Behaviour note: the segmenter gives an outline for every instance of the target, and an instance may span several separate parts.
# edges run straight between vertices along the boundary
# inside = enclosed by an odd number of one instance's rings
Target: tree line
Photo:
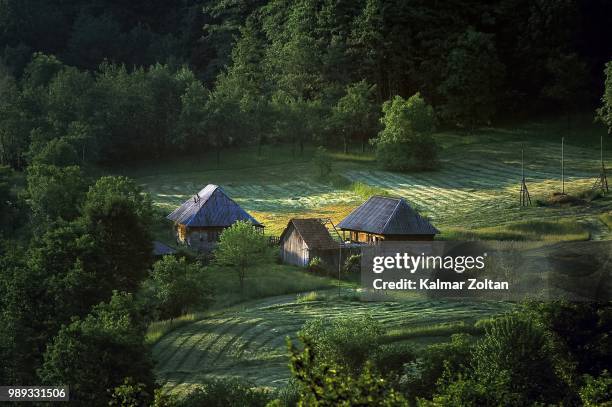
[[[61,140],[62,147],[83,162],[110,162],[190,152],[203,152],[238,145],[261,145],[274,141],[291,142],[298,152],[306,142],[347,147],[358,140],[364,149],[381,128],[379,120],[384,102],[396,96],[408,98],[418,93],[434,110],[437,124],[471,129],[495,119],[513,117],[523,113],[592,110],[601,94],[602,71],[610,50],[600,40],[612,25],[607,23],[611,5],[606,2],[500,0],[483,4],[471,1],[436,3],[422,1],[368,0],[352,1],[324,0],[233,2],[194,1],[121,3],[76,1],[67,6],[36,0],[2,2],[0,18],[5,24],[0,41],[4,46],[0,66],[0,164],[22,168],[53,140]]]

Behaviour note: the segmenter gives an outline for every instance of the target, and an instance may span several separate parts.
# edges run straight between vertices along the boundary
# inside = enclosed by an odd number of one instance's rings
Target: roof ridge
[[[383,234],[386,230],[387,226],[392,218],[393,218],[402,200],[402,198],[400,198],[397,203],[391,214],[385,223],[382,228],[382,229]]]

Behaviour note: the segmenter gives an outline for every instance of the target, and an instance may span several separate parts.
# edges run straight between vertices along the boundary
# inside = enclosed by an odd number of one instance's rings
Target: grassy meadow
[[[204,378],[241,378],[261,387],[282,387],[290,377],[286,344],[286,336],[294,339],[296,333],[309,318],[335,318],[347,314],[356,315],[368,313],[384,324],[388,331],[383,339],[387,343],[409,340],[417,346],[448,340],[453,333],[464,332],[478,333],[477,320],[509,310],[510,305],[502,302],[455,302],[423,299],[416,301],[363,303],[350,296],[337,298],[337,292],[320,294],[308,301],[302,301],[298,295],[277,297],[251,304],[239,310],[232,309],[177,328],[160,339],[153,348],[153,355],[158,362],[157,373],[166,390],[182,395]]]
[[[588,238],[589,231],[601,234],[604,225],[597,215],[612,210],[612,201],[608,198],[594,200],[584,205],[555,207],[538,206],[537,202],[546,200],[552,193],[561,191],[560,138],[565,136],[565,191],[570,194],[581,195],[590,189],[599,171],[599,137],[605,130],[592,124],[588,117],[573,120],[573,127],[567,130],[565,120],[527,124],[515,127],[482,129],[471,135],[454,132],[440,132],[434,136],[441,149],[439,170],[430,172],[392,173],[378,168],[371,152],[361,153],[357,146],[351,154],[332,152],[334,174],[328,182],[317,178],[318,170],[311,161],[315,148],[307,145],[302,156],[287,145],[264,147],[259,156],[256,148],[228,149],[222,152],[219,167],[214,153],[123,168],[119,171],[136,179],[151,196],[161,215],[166,214],[209,183],[219,184],[236,201],[266,226],[266,234],[279,235],[291,217],[329,217],[336,223],[372,194],[388,194],[402,196],[429,218],[444,233],[461,235],[461,230],[484,236],[530,239],[566,239],[559,232],[559,219],[572,219],[577,226],[569,227],[567,240]],[[519,192],[521,147],[525,152],[525,176],[534,206],[526,208],[519,207]],[[160,239],[172,242],[172,234],[159,230]],[[612,157],[612,145],[606,145],[604,157]],[[550,234],[541,226],[543,221],[552,223]],[[531,222],[537,221],[527,233],[519,231]]]
[[[402,195],[442,231],[440,239],[488,239],[553,242],[609,239],[612,223],[612,198],[602,197],[573,206],[549,206],[537,204],[560,190],[560,137],[565,136],[565,190],[571,195],[586,196],[599,172],[599,129],[584,118],[567,131],[565,122],[528,123],[517,127],[483,129],[470,135],[442,131],[434,136],[441,148],[439,170],[430,172],[394,173],[377,167],[372,152],[330,153],[334,174],[327,180],[320,180],[312,160],[315,148],[307,147],[301,156],[289,146],[266,146],[258,156],[256,148],[223,151],[219,167],[214,155],[170,160],[120,169],[122,173],[136,179],[152,197],[160,219],[208,183],[220,184],[230,196],[266,226],[266,234],[279,236],[291,217],[326,217],[336,223],[372,194]],[[361,302],[356,299],[354,285],[343,281],[339,297],[335,279],[316,276],[288,265],[261,266],[248,275],[244,294],[237,290],[237,278],[231,270],[209,266],[209,278],[216,295],[212,310],[152,324],[147,337],[153,348],[158,378],[168,391],[183,394],[206,377],[237,377],[265,387],[281,387],[289,378],[285,338],[292,337],[308,319],[319,317],[329,318],[349,314],[370,313],[385,325],[387,343],[408,341],[418,346],[448,340],[453,333],[482,334],[482,326],[477,321],[508,310],[513,305],[501,302],[453,302],[417,298],[396,302]],[[523,208],[519,206],[520,159],[522,146],[525,152],[525,175],[534,206]],[[155,229],[156,238],[173,244],[171,225],[160,220]],[[612,145],[608,145],[603,156],[612,157]]]

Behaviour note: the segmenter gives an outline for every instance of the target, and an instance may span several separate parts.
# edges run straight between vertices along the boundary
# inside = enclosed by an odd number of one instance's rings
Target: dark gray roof
[[[161,256],[168,255],[176,253],[176,250],[169,246],[163,243],[158,241],[154,241],[153,244],[154,244],[154,248],[153,252],[155,256]]]
[[[235,202],[225,194],[223,190],[217,185],[209,184],[196,195],[186,201],[178,208],[166,217],[177,223],[190,227],[228,227],[240,220],[249,221],[256,226],[263,226],[245,211]]]
[[[399,198],[379,196],[374,196],[354,210],[338,224],[339,229],[360,231],[385,235],[430,235],[439,233],[439,231],[426,219],[417,213],[403,198]]]
[[[289,221],[287,226],[280,236],[281,245],[286,234],[290,229],[292,224],[306,244],[307,247],[312,250],[317,249],[329,249],[338,248],[339,244],[332,238],[328,230],[320,219],[314,218],[302,219],[294,218]]]

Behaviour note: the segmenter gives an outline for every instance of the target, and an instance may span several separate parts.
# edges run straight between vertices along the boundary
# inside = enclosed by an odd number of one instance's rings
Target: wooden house
[[[338,251],[339,243],[333,240],[328,230],[320,219],[300,219],[294,218],[289,221],[287,226],[281,235],[279,240],[281,258],[284,263],[291,264],[303,267],[307,266],[312,258],[317,257],[324,259],[331,254],[335,254]]]
[[[349,232],[350,242],[372,244],[382,240],[393,241],[426,241],[433,240],[438,231],[428,220],[417,213],[408,203],[405,199],[401,198],[381,196],[373,196],[360,206],[354,210],[337,225],[344,233]]]
[[[209,250],[215,247],[221,233],[226,228],[238,221],[249,221],[257,228],[264,229],[262,225],[230,198],[226,194],[218,185],[209,184],[166,217],[174,222],[177,241],[190,246],[199,250]]]

